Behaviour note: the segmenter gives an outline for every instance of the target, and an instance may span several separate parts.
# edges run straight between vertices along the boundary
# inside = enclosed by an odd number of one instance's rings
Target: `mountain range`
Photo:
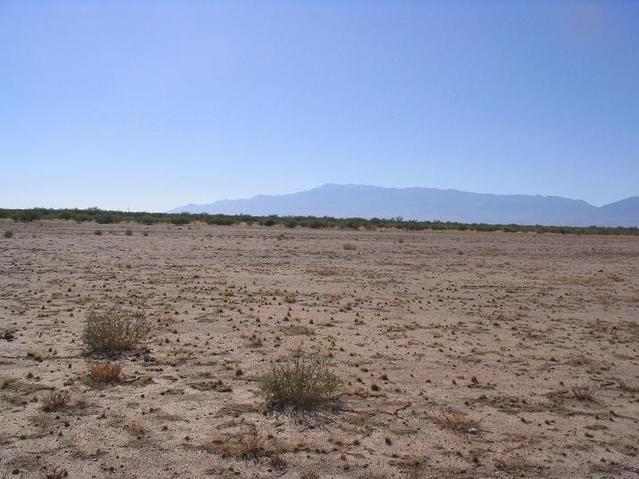
[[[405,188],[386,188],[376,186],[327,184],[307,191],[278,195],[259,195],[246,199],[222,200],[207,204],[190,204],[174,209],[170,213],[248,214],[258,216],[274,215],[287,216],[315,216],[376,218],[390,218],[401,217],[406,220],[435,220],[468,223],[574,226],[639,226],[639,195],[598,207],[584,201],[555,196],[527,195],[504,195],[475,193],[456,190],[419,187]]]

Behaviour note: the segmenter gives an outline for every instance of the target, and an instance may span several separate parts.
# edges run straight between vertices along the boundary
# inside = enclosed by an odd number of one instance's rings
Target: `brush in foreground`
[[[67,406],[70,399],[70,393],[67,391],[53,391],[42,399],[42,409],[46,412],[56,411],[61,409]]]
[[[594,385],[587,382],[582,382],[582,383],[571,385],[571,391],[574,398],[581,401],[593,401],[595,397],[596,393],[596,388]]]
[[[291,356],[282,362],[274,365],[260,377],[260,390],[270,407],[292,407],[296,409],[309,409],[335,399],[342,382],[332,371],[326,358],[315,353],[307,354],[299,347]]]
[[[92,353],[115,353],[135,349],[149,332],[149,326],[143,313],[130,311],[117,308],[112,308],[102,312],[93,310],[88,313],[84,323],[83,340],[87,350]]]
[[[106,384],[115,383],[119,381],[122,369],[122,367],[117,362],[94,362],[89,365],[89,378],[93,383],[102,384]]]

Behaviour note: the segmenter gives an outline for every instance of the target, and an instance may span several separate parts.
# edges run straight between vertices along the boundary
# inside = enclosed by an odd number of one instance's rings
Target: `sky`
[[[49,1],[1,0],[0,5],[0,207],[97,207],[108,209],[163,211],[188,203],[207,203],[220,199],[301,191],[327,183],[350,183],[397,187],[420,186],[492,193],[557,195],[581,199],[599,205],[639,194],[639,1],[504,1],[299,0],[159,1]]]

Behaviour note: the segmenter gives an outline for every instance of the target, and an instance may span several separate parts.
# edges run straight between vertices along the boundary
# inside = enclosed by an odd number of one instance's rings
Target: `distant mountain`
[[[224,200],[202,205],[190,204],[177,208],[170,212],[181,212],[222,214],[281,215],[381,218],[401,217],[405,219],[450,221],[469,223],[515,224],[571,226],[639,226],[639,196],[630,198],[600,207],[594,206],[584,201],[554,196],[526,195],[505,195],[485,194],[430,188],[385,188],[376,186],[328,184],[308,191],[279,195],[259,195],[249,199]]]

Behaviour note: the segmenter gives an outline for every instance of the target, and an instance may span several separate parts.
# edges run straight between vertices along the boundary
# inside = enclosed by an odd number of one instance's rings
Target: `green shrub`
[[[95,216],[95,219],[96,223],[101,224],[111,224],[115,222],[115,217],[111,214],[99,214]]]
[[[85,319],[82,339],[88,352],[93,353],[114,353],[136,349],[140,342],[145,339],[150,329],[143,313],[130,311],[115,307],[104,311],[91,310]]]
[[[292,407],[296,409],[309,409],[335,399],[342,382],[332,371],[326,358],[317,354],[307,354],[299,347],[291,356],[282,362],[274,365],[260,377],[260,391],[270,407]]]

